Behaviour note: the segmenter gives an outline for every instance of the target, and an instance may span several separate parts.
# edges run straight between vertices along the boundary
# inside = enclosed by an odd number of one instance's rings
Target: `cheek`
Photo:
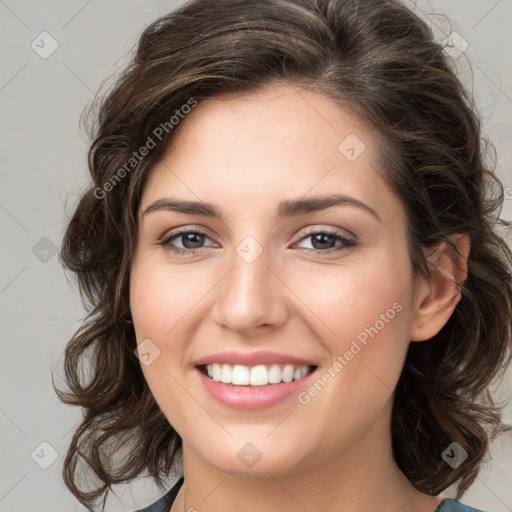
[[[304,279],[304,275],[298,276],[288,275],[288,281],[296,294],[306,305],[314,315],[315,321],[331,354],[346,350],[350,341],[358,338],[364,341],[365,337],[369,337],[368,328],[372,333],[376,330],[381,334],[394,338],[401,332],[407,337],[408,313],[412,283],[407,256],[379,249],[363,259],[351,261],[349,265],[335,269],[327,267],[316,271],[313,278]]]
[[[175,268],[171,270],[164,265],[153,263],[149,260],[133,266],[130,281],[130,302],[134,324],[138,340],[148,337],[152,337],[162,343],[169,339],[181,339],[175,335],[182,331],[200,298],[206,291],[204,280],[199,278],[197,272],[181,272]]]
[[[136,337],[138,344],[149,338],[159,349],[158,355],[150,365],[141,364],[141,368],[152,394],[169,421],[178,432],[182,432],[190,426],[190,420],[201,424],[201,413],[190,406],[190,396],[178,382],[182,381],[181,369],[184,361],[187,342],[187,331],[190,331],[190,319],[198,300],[199,289],[190,278],[176,270],[170,271],[166,266],[147,258],[134,261],[130,278],[130,304]],[[188,411],[186,416],[178,412],[184,410]]]
[[[180,365],[183,359],[183,351],[179,346],[184,336],[177,333],[184,328],[186,321],[179,322],[180,318],[184,318],[190,309],[191,296],[189,294],[190,287],[186,287],[175,277],[176,273],[172,274],[163,267],[152,262],[150,258],[142,258],[133,264],[130,279],[130,306],[135,333],[138,345],[143,343],[148,347],[146,339],[152,341],[149,345],[157,356],[149,365],[142,364],[142,370],[153,394],[159,403],[169,390],[174,388],[174,381],[169,374],[176,374],[174,367]]]
[[[341,423],[348,410],[355,416],[362,414],[360,408],[362,403],[366,404],[366,413],[370,416],[377,413],[389,399],[400,375],[409,343],[410,306],[410,296],[412,289],[412,277],[407,252],[400,253],[382,250],[374,252],[367,261],[358,261],[357,267],[344,268],[337,272],[326,272],[315,275],[315,287],[310,287],[307,304],[322,321],[317,323],[322,342],[329,354],[328,370],[319,376],[327,385],[320,384],[304,397],[304,403],[311,399],[312,410],[323,402],[333,404],[332,413]],[[300,293],[307,294],[307,289],[304,285]]]

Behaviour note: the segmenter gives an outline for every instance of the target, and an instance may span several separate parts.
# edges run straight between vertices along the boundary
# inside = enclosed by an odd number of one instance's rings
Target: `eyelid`
[[[315,225],[311,228],[307,227],[300,235],[300,240],[309,235],[314,234],[320,232],[324,233],[328,233],[339,236],[346,239],[350,239],[357,243],[358,237],[349,230],[337,227],[331,227]]]
[[[338,234],[347,238],[349,237],[354,239],[354,241],[358,241],[358,237],[353,233],[345,228],[333,227],[329,227],[316,224],[308,227],[304,228],[300,235],[299,242],[304,237],[308,235],[320,232],[328,232],[332,234]],[[202,226],[196,227],[196,225],[187,225],[174,228],[170,231],[167,231],[157,239],[160,241],[167,239],[175,235],[192,232],[196,232],[210,237],[208,228]],[[348,236],[344,236],[343,233],[347,233]]]

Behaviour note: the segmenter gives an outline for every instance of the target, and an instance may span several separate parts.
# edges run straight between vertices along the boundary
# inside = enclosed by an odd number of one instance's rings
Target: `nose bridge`
[[[247,236],[235,249],[232,256],[230,270],[226,276],[222,285],[219,289],[219,294],[215,304],[215,320],[220,324],[229,327],[234,330],[245,330],[255,328],[262,325],[278,324],[284,320],[286,313],[285,298],[274,274],[273,258],[269,251],[252,236]]]

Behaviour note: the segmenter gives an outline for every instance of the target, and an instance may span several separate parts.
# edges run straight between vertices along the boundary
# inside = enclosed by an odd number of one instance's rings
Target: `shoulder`
[[[485,512],[478,509],[476,509],[469,506],[465,505],[454,499],[444,499],[436,511],[437,512]]]
[[[173,486],[169,491],[156,501],[144,508],[134,512],[168,512],[177,495],[180,488],[184,480],[183,475]]]

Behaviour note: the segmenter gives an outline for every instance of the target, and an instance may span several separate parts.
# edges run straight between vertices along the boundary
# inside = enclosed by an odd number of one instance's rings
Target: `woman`
[[[496,212],[503,200],[502,186],[484,162],[479,121],[472,103],[426,24],[396,0],[266,0],[261,2],[196,0],[154,22],[142,34],[134,60],[100,103],[89,161],[93,182],[79,202],[65,234],[61,257],[65,266],[76,273],[91,314],[66,348],[67,391],[57,391],[64,402],[84,407],[86,416],[74,434],[64,465],[65,485],[89,508],[115,484],[130,481],[146,472],[159,484],[183,463],[183,476],[171,490],[143,511],[362,511],[475,511],[439,493],[456,483],[458,500],[476,477],[491,438],[500,431],[500,412],[487,395],[488,386],[505,366],[511,348],[512,286],[510,249],[496,231]],[[83,471],[98,478],[90,488]],[[87,380],[82,373],[87,360],[90,366]]]

